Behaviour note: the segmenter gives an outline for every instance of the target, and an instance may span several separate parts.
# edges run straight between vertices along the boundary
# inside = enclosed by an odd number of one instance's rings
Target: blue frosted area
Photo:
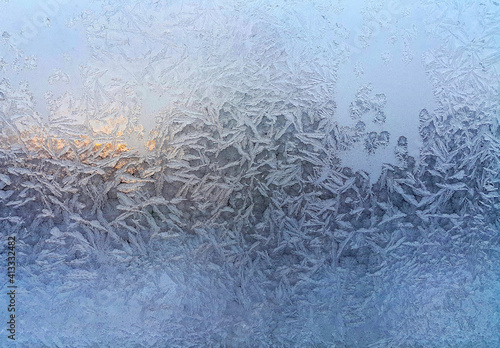
[[[18,1],[0,0],[0,232],[2,255],[0,347],[500,347],[500,5],[495,1],[279,1],[46,0]],[[9,291],[15,286],[15,336],[10,330]],[[15,274],[8,270],[8,252],[16,249]],[[8,241],[16,237],[15,249]]]

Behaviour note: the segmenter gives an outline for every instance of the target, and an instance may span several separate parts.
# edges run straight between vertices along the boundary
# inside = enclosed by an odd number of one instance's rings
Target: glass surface
[[[500,3],[492,0],[351,1],[343,0],[172,1],[112,0],[4,0],[0,2],[0,235],[5,257],[2,265],[0,346],[39,347],[500,347],[500,79]]]

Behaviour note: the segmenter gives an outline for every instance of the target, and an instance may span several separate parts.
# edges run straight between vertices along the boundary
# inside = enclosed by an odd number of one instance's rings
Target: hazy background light
[[[375,180],[384,162],[394,163],[393,149],[400,134],[408,138],[409,154],[417,158],[420,141],[417,135],[418,118],[416,113],[424,107],[431,111],[436,107],[431,87],[421,59],[423,53],[441,44],[423,34],[422,15],[414,8],[392,1],[382,4],[383,22],[374,21],[359,9],[365,6],[363,1],[340,2],[335,6],[326,1],[311,3],[279,3],[266,9],[268,13],[282,19],[284,25],[274,28],[281,35],[275,38],[292,59],[300,61],[300,52],[315,47],[327,49],[331,45],[341,45],[347,49],[346,57],[331,57],[338,61],[335,72],[335,94],[332,98],[337,105],[335,119],[340,125],[353,126],[357,122],[349,117],[349,106],[359,88],[371,84],[374,94],[384,94],[387,98],[385,124],[377,125],[366,119],[367,131],[388,131],[391,135],[389,146],[379,148],[372,154],[365,153],[362,141],[340,156],[345,166],[368,171]],[[34,95],[35,109],[46,121],[47,117],[46,93],[51,92],[55,98],[69,92],[79,99],[84,92],[81,77],[81,66],[105,68],[109,76],[133,82],[135,92],[140,99],[140,113],[137,119],[144,129],[144,137],[128,139],[132,146],[143,150],[149,133],[155,126],[155,116],[179,100],[179,95],[191,101],[193,81],[181,81],[159,85],[155,70],[138,70],[126,62],[102,62],[91,54],[84,16],[96,16],[105,10],[99,2],[42,0],[36,1],[9,2],[3,5],[4,10],[0,15],[4,30],[10,37],[1,47],[3,57],[14,59],[16,50],[22,50],[25,60],[35,56],[36,68],[17,71],[10,66],[4,75],[15,85],[21,81],[27,81]],[[202,52],[204,39],[190,41],[176,35],[168,53],[173,64],[178,61],[186,69],[198,70],[200,62],[198,58]],[[238,19],[219,18],[226,26],[220,28],[229,34],[253,30],[252,18],[246,18],[243,12],[234,12]],[[236,36],[228,40],[234,40],[236,59],[240,54],[243,62],[247,54],[242,39]],[[228,9],[232,6],[222,1],[219,8],[217,3],[202,5],[217,18],[224,8]],[[413,30],[406,39],[401,35],[396,36],[388,30],[388,23]],[[174,21],[176,12],[187,11],[192,5],[188,3],[179,7],[170,6],[165,18]],[[132,39],[125,45],[137,45],[135,51],[138,59],[145,53],[140,41]],[[206,33],[217,29],[217,21],[203,23]],[[339,32],[324,31],[325,23],[336,23]],[[49,84],[49,78],[58,72],[62,75],[62,79],[53,78]],[[210,80],[205,80],[206,86],[196,86],[210,90]],[[328,68],[332,62],[318,60]],[[223,100],[229,95],[211,96]],[[416,115],[406,115],[410,109]],[[322,8],[330,11],[323,15]],[[368,44],[363,40],[368,34]],[[407,49],[408,59],[404,59]]]

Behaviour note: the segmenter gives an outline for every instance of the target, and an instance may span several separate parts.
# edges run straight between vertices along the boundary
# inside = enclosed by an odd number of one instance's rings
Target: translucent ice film
[[[0,347],[486,347],[500,347],[500,5],[497,0],[309,0],[75,0],[0,0],[0,231],[2,258],[0,309]]]

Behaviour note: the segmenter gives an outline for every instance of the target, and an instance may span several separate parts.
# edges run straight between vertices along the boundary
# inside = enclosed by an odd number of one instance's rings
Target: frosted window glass
[[[232,1],[0,0],[0,235],[5,254],[15,251],[15,272],[4,261],[1,347],[12,341],[24,347],[487,347],[500,346],[500,93],[500,4],[496,1],[414,1],[280,0]]]

